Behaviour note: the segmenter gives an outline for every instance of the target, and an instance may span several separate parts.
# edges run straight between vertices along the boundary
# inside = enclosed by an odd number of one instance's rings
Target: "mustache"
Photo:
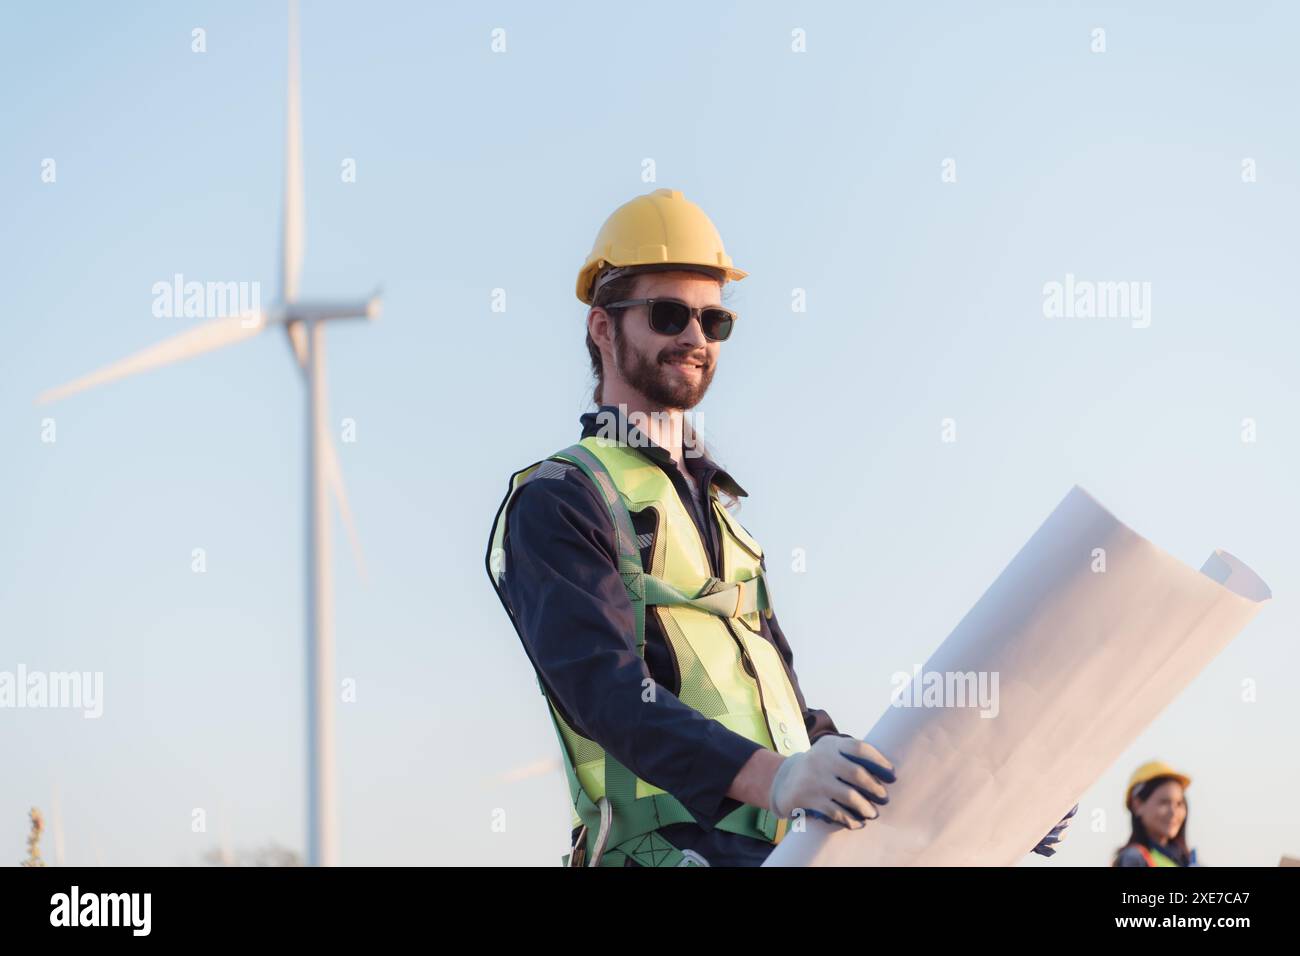
[[[708,368],[710,364],[707,351],[700,351],[690,350],[686,351],[665,351],[660,353],[659,362],[666,362],[687,361],[699,364],[702,368]]]

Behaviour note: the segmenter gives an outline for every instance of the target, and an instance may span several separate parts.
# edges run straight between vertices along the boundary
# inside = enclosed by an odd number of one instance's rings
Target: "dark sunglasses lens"
[[[676,335],[681,333],[690,321],[691,314],[689,308],[683,303],[668,301],[656,301],[651,305],[650,320],[651,328],[657,333],[665,335]]]
[[[701,323],[703,331],[707,338],[717,341],[726,340],[731,334],[734,321],[734,314],[722,309],[704,309],[701,314]]]

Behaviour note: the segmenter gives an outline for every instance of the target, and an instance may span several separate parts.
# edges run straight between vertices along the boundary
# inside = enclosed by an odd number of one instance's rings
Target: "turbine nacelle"
[[[332,301],[297,301],[283,304],[273,307],[268,318],[270,322],[285,324],[296,322],[308,322],[341,319],[360,319],[375,320],[380,316],[382,309],[382,298],[377,293],[366,300]]]

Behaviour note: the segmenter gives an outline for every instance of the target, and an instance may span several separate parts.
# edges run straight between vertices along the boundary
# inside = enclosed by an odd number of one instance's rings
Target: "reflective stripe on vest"
[[[680,670],[680,700],[746,738],[786,755],[810,748],[798,701],[778,650],[762,634],[760,614],[771,616],[770,593],[761,567],[762,549],[710,491],[710,511],[719,529],[722,564],[719,578],[712,577],[706,546],[693,519],[664,470],[635,449],[592,436],[551,457],[581,467],[606,500],[614,527],[620,569],[634,610],[636,651],[644,657],[644,614],[647,607],[657,616]],[[599,797],[609,794],[615,817],[610,846],[642,845],[636,839],[662,826],[694,819],[680,802],[609,757],[597,743],[575,732],[552,705],[548,706],[559,736],[574,804],[574,824],[587,823],[589,844],[599,826]],[[721,821],[717,828],[776,843],[784,833],[783,822],[766,810],[744,804]],[[509,504],[517,490],[543,462],[515,473],[498,515],[488,553],[488,571],[498,592],[505,572],[503,545]],[[649,568],[643,568],[629,514],[652,509],[657,530]]]
[[[1145,862],[1147,867],[1178,867],[1178,863],[1162,853],[1158,850],[1148,848],[1140,844],[1135,844]]]

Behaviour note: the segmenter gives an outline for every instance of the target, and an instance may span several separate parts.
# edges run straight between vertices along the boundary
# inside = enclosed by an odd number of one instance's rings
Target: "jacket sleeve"
[[[799,685],[793,664],[793,651],[784,635],[777,618],[775,610],[770,618],[764,620],[764,628],[770,635],[770,639],[781,655],[801,710],[810,744],[815,743],[819,738],[828,734],[849,737],[853,735],[840,732],[831,717],[826,711],[808,707]],[[765,558],[763,564],[765,570]]]
[[[577,732],[595,741],[634,774],[676,797],[707,831],[742,803],[725,795],[740,769],[761,745],[704,716],[654,680],[635,646],[633,609],[617,567],[613,528],[605,504],[582,471],[567,466],[560,477],[535,477],[518,488],[506,524],[504,589],[521,638],[550,700]]]

